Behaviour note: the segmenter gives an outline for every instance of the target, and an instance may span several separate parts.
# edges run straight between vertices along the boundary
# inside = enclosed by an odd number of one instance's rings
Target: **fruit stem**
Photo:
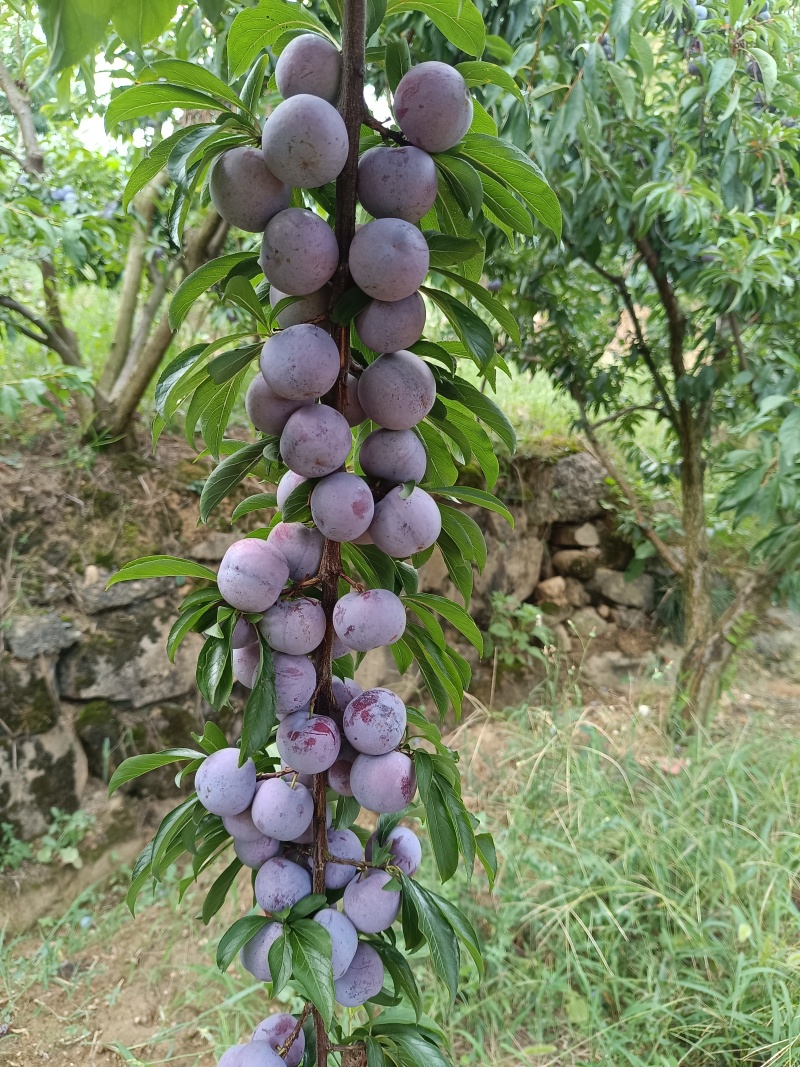
[[[366,35],[366,0],[344,0],[342,27],[342,75],[339,108],[347,130],[349,146],[347,161],[336,182],[335,233],[339,249],[339,267],[333,279],[330,307],[335,305],[350,283],[348,261],[350,244],[355,232],[359,143],[364,106],[363,100]],[[326,632],[316,658],[317,677],[319,689],[314,706],[314,713],[330,714],[334,709],[332,686],[332,656],[335,633],[331,621],[339,590],[339,579],[342,572],[340,543],[325,540],[319,576],[322,606],[326,617]],[[324,894],[327,848],[327,777],[324,773],[316,776],[314,782],[313,848],[315,860],[313,882],[313,893]],[[350,361],[350,325],[333,324],[332,335],[340,354],[340,374],[332,396],[334,408],[341,412],[345,406],[347,377]],[[318,1010],[313,1008],[317,1067],[327,1067],[330,1044],[324,1021]]]

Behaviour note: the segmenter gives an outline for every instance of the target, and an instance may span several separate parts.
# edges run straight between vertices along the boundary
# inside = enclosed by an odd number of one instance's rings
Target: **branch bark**
[[[0,86],[18,123],[23,143],[25,155],[21,163],[26,172],[35,177],[40,177],[44,172],[44,156],[41,149],[35,127],[30,97],[25,91],[18,86],[5,64],[0,59]]]
[[[674,378],[676,383],[685,373],[683,351],[686,322],[670,279],[662,269],[658,256],[647,235],[636,239],[637,247],[655,284],[667,317],[669,340],[669,356]]]
[[[349,283],[348,255],[355,228],[359,138],[365,107],[363,98],[366,24],[366,0],[344,0],[342,50],[342,85],[339,106],[348,134],[349,152],[344,168],[337,180],[335,230],[339,251],[339,267],[333,280],[331,307],[335,304]],[[338,542],[325,540],[320,570],[321,603],[326,617],[326,632],[316,658],[316,664],[319,689],[312,713],[330,714],[334,709],[332,686],[332,661],[334,634],[332,615],[338,596],[341,567],[341,549]],[[315,809],[313,820],[314,892],[324,892],[327,852],[327,775],[316,775],[314,786]],[[333,407],[343,411],[350,360],[349,327],[335,324],[332,335],[340,354],[340,375],[332,393]],[[327,1067],[330,1043],[322,1015],[314,1008],[317,1067]]]

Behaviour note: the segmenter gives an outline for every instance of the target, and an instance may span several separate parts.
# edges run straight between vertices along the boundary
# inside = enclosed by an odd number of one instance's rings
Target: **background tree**
[[[176,4],[148,5],[148,17],[141,23],[117,12],[112,33],[107,18],[94,37],[74,5],[65,5],[62,18],[57,4],[39,4],[43,26],[54,46],[49,53],[29,5],[6,7],[0,17],[0,118],[8,144],[0,174],[0,225],[4,234],[4,254],[0,272],[0,328],[22,334],[53,352],[70,371],[49,376],[38,386],[28,379],[28,398],[42,397],[45,389],[77,387],[75,400],[84,429],[112,440],[126,433],[135,410],[175,336],[163,307],[169,290],[222,246],[228,229],[212,208],[169,218],[164,192],[168,182],[166,169],[153,173],[130,204],[120,202],[120,158],[83,147],[80,125],[103,113],[97,85],[137,77],[151,62],[166,55],[156,40],[175,14]],[[111,344],[94,382],[87,368],[87,342],[70,325],[69,288],[82,284],[106,284],[119,292]],[[214,55],[217,28],[195,9],[182,13],[169,37],[184,56]],[[161,141],[166,115],[155,115],[136,125],[141,145],[150,146]],[[40,288],[29,296],[20,291],[23,274],[33,261],[40,276]],[[5,384],[3,411],[12,415],[26,390]],[[131,163],[143,153],[131,146]],[[102,40],[106,52],[95,56]]]
[[[575,398],[581,425],[633,515],[638,559],[657,553],[681,583],[685,653],[680,669],[679,702],[703,719],[709,712],[745,616],[759,613],[779,583],[787,593],[796,589],[800,424],[797,347],[800,310],[795,289],[800,256],[795,210],[799,180],[800,88],[794,68],[800,42],[796,5],[734,2],[721,8],[678,3],[568,2],[555,6],[501,3],[490,13],[488,49],[509,74],[527,82],[533,122],[508,98],[488,96],[487,107],[505,136],[533,155],[552,177],[564,210],[563,247],[549,237],[521,240],[515,253],[499,252],[490,258],[506,300],[523,325],[522,365],[545,368]],[[607,424],[618,440],[633,441],[645,411],[653,412],[670,443],[680,502],[680,529],[672,530],[654,513],[596,430]],[[735,596],[721,614],[713,609],[708,500],[710,487],[725,477],[730,482],[718,505],[758,528],[752,571],[736,583]]]

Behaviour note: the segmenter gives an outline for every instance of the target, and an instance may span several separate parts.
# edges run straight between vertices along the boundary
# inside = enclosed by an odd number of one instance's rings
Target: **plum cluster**
[[[314,34],[294,38],[278,58],[274,77],[283,99],[265,122],[261,146],[225,151],[212,170],[209,193],[218,212],[235,227],[262,234],[260,261],[278,327],[262,346],[259,371],[246,392],[246,412],[257,430],[276,437],[286,471],[277,488],[277,505],[283,512],[290,497],[305,497],[311,521],[277,521],[266,536],[241,539],[227,550],[218,571],[219,592],[240,615],[233,633],[233,672],[241,685],[254,687],[267,643],[273,656],[279,771],[258,775],[252,758],[239,767],[239,749],[226,747],[211,754],[196,772],[196,792],[205,809],[221,817],[240,862],[254,870],[255,899],[269,918],[312,893],[315,847],[315,776],[324,775],[329,800],[350,796],[364,809],[379,814],[400,814],[415,798],[416,780],[404,702],[387,688],[362,690],[355,680],[331,676],[331,661],[397,642],[407,626],[404,604],[393,591],[355,586],[326,611],[321,600],[320,573],[326,542],[372,545],[390,557],[404,560],[433,546],[442,528],[436,500],[421,488],[429,461],[418,426],[436,403],[436,380],[427,362],[409,350],[422,336],[427,318],[420,288],[430,267],[428,244],[418,224],[437,199],[436,154],[457,145],[472,123],[473,105],[463,76],[443,62],[422,63],[405,74],[394,93],[394,114],[405,144],[370,148],[358,162],[357,198],[372,220],[359,227],[348,249],[342,250],[328,220],[292,199],[292,190],[317,189],[339,178],[349,156],[348,131],[336,107],[343,63],[337,47]],[[330,934],[336,1000],[354,1008],[380,993],[385,975],[381,956],[367,938],[388,930],[400,911],[400,891],[388,885],[398,870],[411,877],[421,864],[421,846],[413,831],[398,823],[384,840],[363,842],[352,829],[333,829],[329,803],[324,882],[330,903],[313,916]],[[276,1015],[259,1025],[250,1044],[229,1050],[221,1061],[227,1067],[299,1062],[304,1044],[293,1017]],[[344,269],[369,300],[354,320],[354,330],[372,356],[353,364],[331,335],[331,297]],[[277,918],[263,927],[241,950],[242,965],[258,980],[271,981],[267,951],[284,929]],[[321,691],[327,694],[324,715],[316,707]],[[354,430],[361,444],[353,456]]]

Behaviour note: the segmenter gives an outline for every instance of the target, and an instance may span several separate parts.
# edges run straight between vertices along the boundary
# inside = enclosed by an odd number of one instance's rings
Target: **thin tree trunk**
[[[134,218],[131,236],[127,251],[112,345],[96,390],[99,398],[110,395],[124,367],[129,352],[141,287],[148,238],[152,229],[156,201],[163,191],[166,181],[166,174],[162,171],[133,199]]]
[[[173,339],[174,333],[170,325],[168,311],[165,311],[129,373],[119,380],[109,406],[109,413],[102,425],[104,432],[114,438],[126,434],[130,420]],[[220,227],[220,219],[217,213],[211,209],[200,226],[189,236],[184,257],[185,274],[189,274],[209,258],[209,248],[217,246],[215,241]]]
[[[688,433],[683,434],[682,451],[681,480],[685,562],[684,567],[684,645],[687,649],[705,638],[713,626],[711,603],[711,580],[704,494],[705,487],[703,445],[697,424],[686,419]]]

